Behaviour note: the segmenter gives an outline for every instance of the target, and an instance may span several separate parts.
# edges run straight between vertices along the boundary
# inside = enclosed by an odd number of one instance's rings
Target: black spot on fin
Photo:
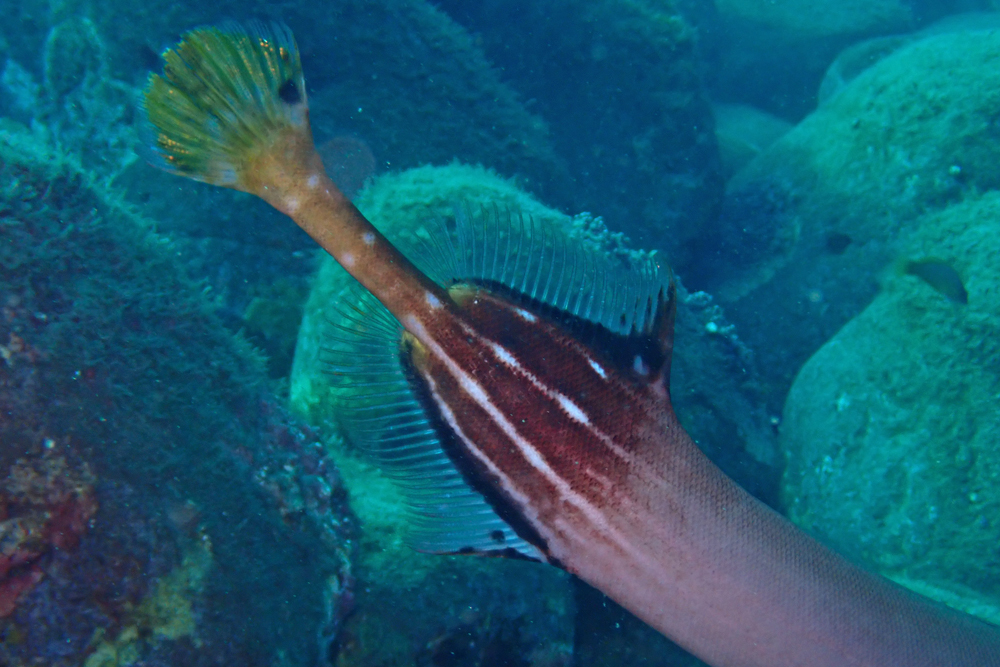
[[[294,79],[288,79],[278,88],[278,95],[281,100],[290,105],[295,105],[300,103],[303,99],[297,83]]]
[[[665,389],[669,392],[670,376],[676,315],[676,285],[672,279],[666,287],[666,294],[659,300],[650,334],[650,338],[658,357],[650,363],[651,372],[650,381],[662,381]]]
[[[408,543],[417,550],[436,553],[468,553],[545,560],[544,554],[520,537],[492,508],[482,495],[471,487],[444,450],[439,426],[428,414],[412,387],[400,357],[401,326],[380,303],[358,284],[334,309],[321,357],[336,398],[338,420],[350,440],[371,456],[400,487],[410,506],[412,520],[408,532]]]

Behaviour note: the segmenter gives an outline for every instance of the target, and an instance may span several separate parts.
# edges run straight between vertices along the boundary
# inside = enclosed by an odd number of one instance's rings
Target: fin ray
[[[658,307],[665,304],[666,285],[671,279],[669,271],[662,275],[655,257],[624,259],[611,256],[569,231],[541,225],[515,210],[483,206],[476,211],[461,206],[456,211],[453,230],[442,222],[430,241],[425,241],[409,257],[419,268],[445,287],[458,282],[497,284],[533,300],[621,335],[653,334]]]
[[[496,513],[479,493],[470,487],[445,452],[440,439],[409,382],[399,357],[400,326],[377,300],[356,284],[336,308],[336,318],[322,355],[322,361],[339,400],[338,418],[351,440],[373,457],[402,490],[411,512],[408,541],[416,550],[439,553],[476,552],[503,554],[516,553],[522,557],[545,560],[536,548],[518,536]],[[358,347],[368,350],[362,354],[354,353]]]

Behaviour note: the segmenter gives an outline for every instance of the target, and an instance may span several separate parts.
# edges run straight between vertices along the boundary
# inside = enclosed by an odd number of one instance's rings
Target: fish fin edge
[[[354,285],[334,309],[321,359],[332,389],[338,396],[336,419],[349,440],[377,464],[403,493],[410,515],[406,542],[419,552],[442,554],[475,554],[545,561],[546,557],[537,547],[520,537],[515,529],[497,513],[481,492],[472,487],[445,450],[439,429],[415,391],[401,358],[400,341],[403,329],[384,307],[359,285]]]

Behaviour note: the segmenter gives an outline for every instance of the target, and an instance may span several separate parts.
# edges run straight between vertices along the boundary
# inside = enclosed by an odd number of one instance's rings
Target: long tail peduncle
[[[184,35],[180,43],[164,53],[164,73],[151,76],[143,97],[154,160],[160,166],[179,175],[257,195],[290,217],[401,320],[416,322],[415,316],[427,316],[448,298],[445,292],[419,271],[376,230],[328,178],[312,141],[301,61],[292,34],[286,27],[256,24],[246,28],[237,25],[198,28]]]

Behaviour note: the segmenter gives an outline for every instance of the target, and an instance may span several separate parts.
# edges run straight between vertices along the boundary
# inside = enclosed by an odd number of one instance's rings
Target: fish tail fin
[[[257,172],[259,158],[281,145],[300,144],[313,153],[304,79],[298,50],[290,30],[282,25],[258,24],[243,26],[233,24],[216,27],[200,27],[186,33],[178,44],[164,52],[164,73],[151,75],[144,92],[142,104],[147,121],[148,141],[153,163],[171,172],[205,182],[259,194],[261,189]]]

